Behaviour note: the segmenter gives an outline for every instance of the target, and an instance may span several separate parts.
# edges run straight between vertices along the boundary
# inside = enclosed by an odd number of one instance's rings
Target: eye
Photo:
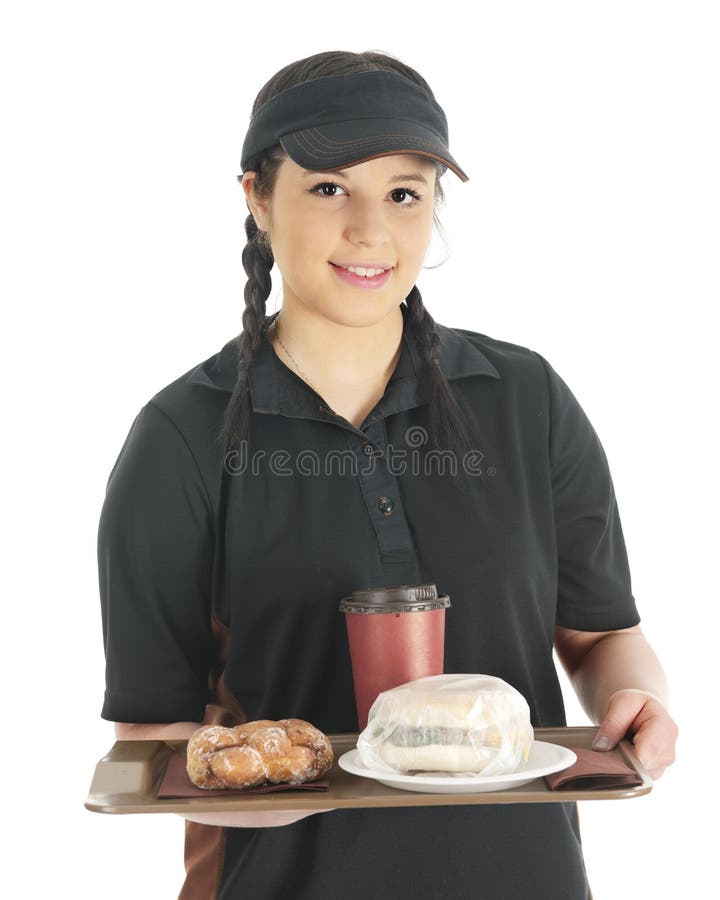
[[[418,202],[422,200],[422,196],[416,191],[410,188],[406,187],[400,187],[393,190],[392,193],[393,194],[399,193],[411,196],[414,200],[410,203],[404,204],[397,204],[399,205],[414,206]]]
[[[423,199],[422,195],[408,187],[399,187],[392,190],[390,195],[409,195],[412,199],[411,203],[403,202],[394,203],[393,205],[410,207],[414,206]],[[324,192],[324,188],[345,190],[339,184],[332,182],[324,181],[326,182],[319,182],[310,189],[308,189],[308,193],[314,193],[324,199],[330,199],[338,195],[334,193],[330,194]]]
[[[335,196],[335,194],[329,194],[323,193],[322,189],[327,188],[339,188],[343,190],[339,184],[331,182],[320,182],[315,185],[307,191],[310,193],[316,193],[320,196],[324,198]]]

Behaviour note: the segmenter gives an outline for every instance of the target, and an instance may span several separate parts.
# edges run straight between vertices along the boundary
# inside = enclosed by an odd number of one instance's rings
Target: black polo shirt
[[[638,624],[621,524],[606,456],[596,433],[569,387],[538,352],[474,332],[437,325],[441,368],[470,414],[475,455],[455,462],[465,473],[462,491],[453,486],[452,458],[429,451],[428,397],[422,386],[420,352],[406,326],[401,355],[383,396],[359,429],[334,412],[316,392],[280,360],[265,339],[249,372],[252,403],[249,442],[226,461],[217,438],[237,371],[234,342],[157,393],[138,413],[110,475],[98,533],[99,577],[107,668],[103,718],[123,722],[224,721],[302,717],[329,734],[358,731],[346,627],[337,603],[357,587],[432,582],[452,599],[446,614],[445,671],[499,675],[527,697],[534,727],[567,724],[552,652],[554,625],[599,632]],[[587,896],[576,805],[551,803],[355,810],[334,810],[280,828],[224,828],[187,824],[188,879],[182,896],[368,900],[375,897],[581,900]]]

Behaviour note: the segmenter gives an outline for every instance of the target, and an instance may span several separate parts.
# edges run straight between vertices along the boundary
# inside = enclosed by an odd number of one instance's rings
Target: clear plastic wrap
[[[511,773],[527,761],[534,736],[528,703],[520,692],[498,677],[480,674],[443,674],[417,679],[381,693],[370,708],[367,727],[358,736],[357,748],[361,763],[369,769],[405,773],[434,773],[438,772],[491,775]]]

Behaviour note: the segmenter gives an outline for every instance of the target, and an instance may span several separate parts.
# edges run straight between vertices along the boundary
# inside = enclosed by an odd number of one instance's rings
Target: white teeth
[[[372,277],[385,271],[384,269],[377,269],[358,267],[348,267],[342,267],[351,272],[355,274],[367,277]]]

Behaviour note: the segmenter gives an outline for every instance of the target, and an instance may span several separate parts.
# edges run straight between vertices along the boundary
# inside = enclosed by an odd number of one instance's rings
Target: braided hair
[[[225,414],[221,437],[226,454],[248,439],[250,402],[248,390],[248,375],[252,359],[264,340],[267,327],[266,302],[272,288],[271,271],[275,262],[268,235],[259,229],[251,212],[245,220],[246,244],[242,254],[242,263],[248,278],[244,290],[245,309],[242,316],[243,331],[237,336],[238,374]],[[465,413],[438,364],[439,336],[434,330],[434,321],[424,305],[416,284],[405,299],[408,312],[407,325],[415,336],[425,364],[425,377],[429,386],[429,412],[431,440],[435,448],[454,452],[458,460],[471,449],[469,425]],[[262,88],[253,105],[253,111],[282,90],[307,80],[324,76],[382,69],[398,72],[419,84],[432,94],[427,83],[415,70],[389,55],[372,51],[362,52],[326,51],[292,63],[279,71]],[[260,152],[247,166],[255,172],[253,188],[258,196],[271,197],[280,165],[289,157],[279,144]],[[446,169],[441,163],[436,162],[435,200],[445,202],[439,179]],[[441,226],[434,212],[435,224]]]

